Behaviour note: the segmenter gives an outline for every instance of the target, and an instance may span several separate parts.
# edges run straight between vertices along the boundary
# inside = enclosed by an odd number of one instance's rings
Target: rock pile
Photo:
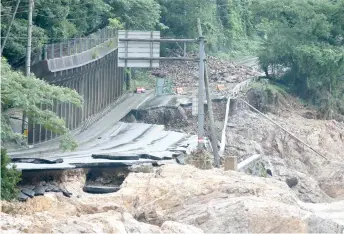
[[[58,184],[54,182],[49,183],[43,182],[38,185],[34,186],[27,186],[20,189],[20,192],[17,197],[19,201],[26,201],[30,198],[32,198],[35,196],[44,196],[45,193],[48,192],[62,193],[63,195],[67,197],[71,197],[72,195],[72,193],[71,193],[65,189],[60,188]]]
[[[258,67],[254,66],[250,66],[238,65],[233,62],[229,61],[224,61],[212,56],[207,56],[207,64],[209,80],[212,85],[212,89],[215,90],[216,88],[216,84],[229,84],[225,86],[225,90],[231,88],[230,84],[238,83],[251,77],[256,77],[261,75],[261,72]],[[195,90],[196,87],[198,87],[199,73],[199,66],[198,62],[188,61],[162,61],[159,68],[152,71],[152,75],[159,77],[164,77],[172,79],[175,87],[179,87],[183,88],[184,92],[188,94]],[[187,56],[196,58],[199,55],[191,54]]]

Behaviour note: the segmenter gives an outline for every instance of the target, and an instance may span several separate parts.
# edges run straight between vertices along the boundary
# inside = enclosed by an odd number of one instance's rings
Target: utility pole
[[[1,50],[0,54],[2,55],[3,51],[4,48],[10,32],[10,30],[14,21],[16,13],[18,9],[20,2],[20,0],[17,0],[17,1],[14,12],[13,13],[11,21],[9,26],[7,30],[5,38],[1,46]]]
[[[198,149],[202,150],[204,147],[204,61],[205,57],[204,46],[204,37],[202,34],[202,30],[201,25],[200,18],[197,18],[197,24],[199,36],[199,54],[200,58],[199,63],[199,79],[198,100]]]
[[[29,4],[28,23],[27,35],[28,37],[27,44],[26,63],[25,67],[26,67],[25,71],[25,75],[28,76],[30,76],[31,70],[31,60],[32,34],[32,18],[33,12],[34,0],[29,0]],[[27,135],[26,120],[26,114],[24,110],[23,114],[22,123],[22,133],[26,135]]]
[[[220,167],[220,159],[218,150],[217,139],[215,130],[214,125],[214,118],[213,113],[212,102],[209,91],[209,82],[207,69],[206,62],[205,64],[204,77],[205,83],[205,87],[206,95],[208,106],[208,113],[209,123],[211,135],[211,142],[213,150],[214,160],[215,167]]]

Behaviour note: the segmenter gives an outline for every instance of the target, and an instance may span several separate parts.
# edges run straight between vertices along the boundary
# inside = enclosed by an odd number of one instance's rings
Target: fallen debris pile
[[[208,73],[210,81],[213,85],[213,90],[217,89],[215,84],[227,84],[224,89],[227,89],[231,87],[229,84],[238,83],[251,77],[255,77],[261,75],[261,72],[258,67],[238,65],[233,62],[229,61],[224,61],[212,56],[207,56],[207,61]],[[199,73],[199,66],[198,62],[188,61],[162,61],[159,68],[152,71],[152,75],[158,77],[162,77],[171,78],[175,87],[182,88],[185,93],[189,93],[196,89],[194,87],[198,87]],[[188,57],[193,57],[195,58],[199,55],[193,54],[189,54]]]
[[[324,120],[310,119],[304,116],[313,110],[305,107],[301,104],[293,97],[276,89],[274,95],[270,95],[272,102],[262,99],[257,95],[247,95],[248,100],[257,108],[267,112],[268,117],[312,147],[323,156],[322,157],[287,133],[240,101],[237,103],[237,107],[235,111],[230,117],[227,132],[227,141],[225,154],[238,157],[239,162],[256,154],[260,154],[263,158],[258,162],[263,164],[263,169],[270,169],[274,178],[282,181],[286,181],[302,201],[315,203],[318,202],[327,202],[344,198],[344,165],[343,161],[344,141],[344,124],[333,120]],[[273,90],[273,86],[268,90]]]
[[[30,198],[32,198],[35,196],[44,196],[45,193],[50,192],[61,193],[65,196],[67,197],[71,197],[72,195],[72,193],[71,193],[65,189],[59,187],[57,183],[56,182],[46,183],[45,182],[38,185],[34,186],[23,187],[18,195],[18,200],[21,201],[25,201]]]

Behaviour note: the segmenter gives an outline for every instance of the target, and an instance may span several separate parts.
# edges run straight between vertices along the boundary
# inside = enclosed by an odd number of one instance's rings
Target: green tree
[[[45,43],[53,43],[62,41],[67,39],[84,36],[104,27],[108,24],[108,18],[116,17],[111,13],[112,7],[102,0],[35,0],[33,15],[33,25],[32,46],[33,58],[37,57],[41,54],[42,48]],[[21,1],[18,12],[11,30],[10,37],[6,44],[3,54],[11,65],[16,68],[25,65],[25,58],[27,39],[27,35],[28,1]],[[4,36],[11,20],[13,8],[17,1],[7,1],[1,4],[1,35]]]
[[[294,89],[298,95],[311,101],[315,104],[319,106],[324,118],[331,118],[333,112],[337,111],[341,112],[339,107],[344,101],[342,96],[343,88],[344,62],[344,50],[342,45],[343,41],[342,20],[335,17],[342,12],[343,5],[343,1],[293,0],[283,0],[279,1],[271,0],[267,0],[260,2],[255,2],[254,6],[255,18],[257,25],[267,36],[262,49],[259,55],[260,63],[268,77],[282,81]],[[283,69],[282,74],[276,71]]]
[[[113,14],[117,17],[119,17],[120,21],[125,23],[125,27],[131,30],[154,30],[159,23],[160,17],[160,5],[154,0],[110,0],[109,3],[113,9]]]
[[[14,199],[17,195],[18,194],[18,190],[16,186],[17,184],[21,179],[21,174],[19,171],[18,172],[14,166],[11,167],[9,166],[10,160],[7,155],[7,153],[6,149],[2,148],[1,149],[1,182],[0,180],[1,186],[1,199],[4,200],[10,200]]]
[[[65,124],[64,120],[59,118],[55,113],[50,110],[54,100],[62,102],[69,102],[79,107],[82,105],[82,97],[74,90],[57,86],[51,85],[42,80],[37,79],[33,75],[26,77],[20,72],[13,71],[10,67],[5,58],[2,58],[1,63],[1,140],[6,141],[22,137],[22,136],[14,133],[11,128],[9,121],[9,110],[13,108],[19,109],[25,111],[30,119],[34,123],[43,125],[47,129],[64,136],[61,139],[61,148],[65,150],[72,150],[77,147],[77,143],[72,138],[68,129]],[[45,110],[39,109],[39,104],[43,104],[49,107]]]

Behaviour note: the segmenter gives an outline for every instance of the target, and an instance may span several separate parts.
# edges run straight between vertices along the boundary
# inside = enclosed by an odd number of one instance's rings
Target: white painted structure
[[[140,68],[151,67],[155,68],[159,67],[159,60],[130,60],[124,61],[126,60],[120,58],[130,57],[128,58],[160,58],[160,42],[153,42],[131,41],[120,41],[119,39],[160,39],[160,31],[154,31],[150,32],[144,31],[132,31],[118,30],[118,66],[121,67],[133,67]]]

